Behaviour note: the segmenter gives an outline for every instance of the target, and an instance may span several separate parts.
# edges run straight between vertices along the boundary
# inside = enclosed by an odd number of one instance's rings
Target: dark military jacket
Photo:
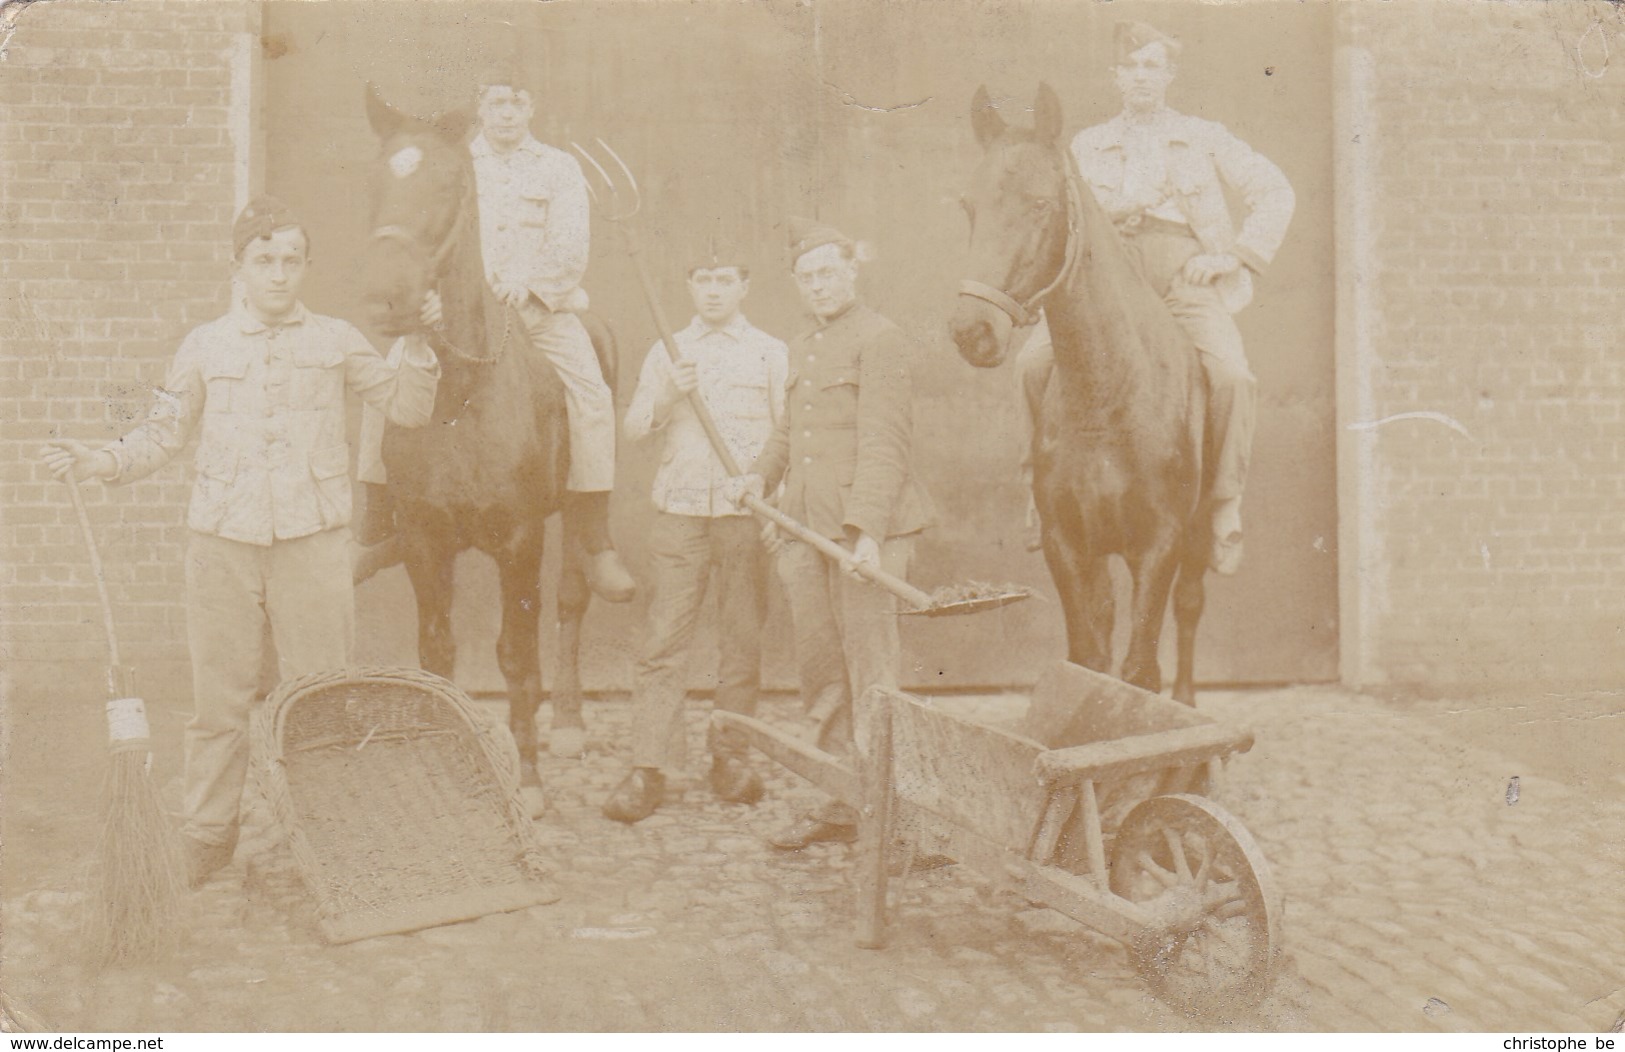
[[[782,480],[786,488],[779,507],[825,537],[844,540],[851,529],[882,539],[918,532],[934,522],[933,506],[912,468],[913,396],[909,340],[898,326],[863,304],[855,304],[845,312],[790,342],[786,411],[751,471],[763,476],[770,494]]]

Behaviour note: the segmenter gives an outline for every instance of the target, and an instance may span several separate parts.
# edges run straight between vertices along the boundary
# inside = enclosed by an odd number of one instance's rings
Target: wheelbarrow
[[[904,693],[876,688],[857,707],[869,724],[866,761],[856,767],[758,719],[718,712],[713,723],[739,731],[756,749],[860,811],[857,924],[859,946],[879,949],[885,942],[889,830],[898,824],[934,830],[936,849],[984,877],[1123,943],[1137,969],[1163,1001],[1191,1014],[1258,1001],[1268,991],[1279,946],[1281,904],[1263,855],[1241,822],[1204,796],[1226,757],[1252,747],[1251,732],[1220,725],[1189,707],[1072,664],[1060,664],[1040,678],[1025,718],[1010,725],[974,721]]]

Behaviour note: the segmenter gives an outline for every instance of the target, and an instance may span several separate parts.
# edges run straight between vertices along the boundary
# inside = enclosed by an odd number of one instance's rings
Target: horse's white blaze
[[[407,146],[391,156],[388,163],[391,171],[396,178],[404,178],[416,171],[422,160],[423,155],[421,149],[415,146]]]

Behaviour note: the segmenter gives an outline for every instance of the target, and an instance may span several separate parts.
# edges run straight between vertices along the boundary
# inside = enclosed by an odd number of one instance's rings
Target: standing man
[[[263,196],[248,204],[234,224],[234,271],[245,296],[227,315],[194,329],[181,344],[145,423],[100,450],[70,439],[47,444],[42,456],[55,475],[123,484],[160,469],[197,434],[196,478],[189,508],[185,581],[195,712],[185,731],[184,828],[189,883],[196,888],[232,858],[238,835],[240,801],[247,767],[249,711],[257,696],[264,630],[269,624],[283,679],[350,665],[355,616],[348,541],[351,503],[345,411],[347,389],[398,426],[419,427],[430,420],[439,376],[439,362],[422,338],[411,337],[397,348],[398,366],[389,365],[353,325],[307,311],[298,298],[309,260],[307,231],[281,201]],[[424,324],[439,323],[439,300],[431,293],[424,307]]]
[[[510,71],[502,70],[485,75],[478,86],[479,132],[470,144],[477,191],[481,243],[487,281],[498,298],[518,312],[532,347],[547,358],[565,388],[570,447],[565,517],[579,527],[589,583],[597,595],[612,602],[627,602],[635,592],[635,583],[613,548],[609,526],[609,500],[615,479],[615,402],[588,333],[576,312],[586,311],[589,299],[581,285],[589,257],[590,195],[579,163],[568,152],[540,143],[528,130],[535,110],[531,94]],[[359,475],[368,485],[369,507],[363,543],[376,543],[392,532],[380,455],[382,424],[375,416],[366,422]]]
[[[1115,79],[1124,110],[1109,122],[1081,131],[1070,145],[1081,174],[1118,229],[1144,276],[1194,342],[1209,382],[1208,416],[1217,460],[1212,492],[1214,543],[1209,565],[1221,575],[1238,570],[1243,550],[1241,507],[1257,417],[1257,389],[1233,315],[1251,302],[1253,274],[1262,274],[1282,243],[1295,207],[1295,194],[1280,169],[1220,124],[1172,111],[1165,102],[1182,45],[1144,22],[1118,22],[1115,32]],[[1054,358],[1046,331],[1023,350],[1021,374],[1030,424],[1035,418]],[[1247,213],[1238,230],[1226,199],[1227,188],[1241,200]]]
[[[664,769],[681,766],[686,657],[713,570],[716,576],[720,662],[715,708],[753,716],[760,684],[760,625],[765,615],[767,559],[755,519],[723,495],[728,476],[687,396],[698,390],[737,464],[754,462],[783,415],[788,352],[784,343],[752,326],[739,309],[749,290],[749,271],[737,254],[719,253],[714,248],[689,269],[688,288],[698,316],[674,338],[682,360],[674,366],[659,340],[649,350],[624,423],[627,440],[638,441],[658,433],[661,457],[652,492],[657,514],[648,532],[652,572],[650,616],[633,676],[632,770],[603,805],[604,816],[630,825],[652,814],[664,799]],[[762,797],[763,783],[746,761],[748,746],[734,733],[711,731],[710,788],[724,801],[753,804]]]
[[[786,415],[746,476],[729,482],[731,497],[784,485],[780,508],[815,531],[846,546],[857,562],[905,577],[917,534],[933,522],[933,506],[912,468],[912,382],[909,340],[898,326],[858,300],[858,245],[832,227],[802,219],[790,220],[792,270],[804,302],[816,319],[816,327],[792,341]],[[835,752],[867,748],[867,713],[853,713],[853,705],[871,686],[898,687],[901,653],[895,596],[845,571],[807,544],[784,539],[778,565],[791,605],[804,697],[815,706],[819,746]],[[858,816],[844,804],[829,802],[768,839],[775,847],[794,851],[816,841],[854,841]]]

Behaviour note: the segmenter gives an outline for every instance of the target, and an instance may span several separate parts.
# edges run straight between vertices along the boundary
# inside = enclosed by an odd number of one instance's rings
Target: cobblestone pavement
[[[290,859],[265,831],[249,838],[235,863],[193,898],[181,953],[164,965],[92,975],[74,961],[75,876],[88,849],[99,743],[94,706],[13,706],[6,784],[2,979],[8,995],[61,1030],[1115,1030],[1244,1029],[1605,1031],[1625,1009],[1625,707],[1604,698],[1564,723],[1537,706],[1484,714],[1470,727],[1444,706],[1397,705],[1326,687],[1204,695],[1202,708],[1218,719],[1252,724],[1259,744],[1233,761],[1215,797],[1254,833],[1286,895],[1282,972],[1269,999],[1249,1013],[1189,1021],[1153,998],[1118,944],[953,866],[895,884],[891,944],[883,951],[860,951],[851,942],[851,848],[820,844],[797,856],[772,852],[759,837],[813,797],[787,772],[766,770],[771,796],[755,809],[717,803],[696,774],[656,816],[630,829],[601,819],[596,808],[624,771],[626,703],[590,705],[591,749],[585,762],[544,759],[548,806],[537,826],[553,852],[564,897],[554,905],[340,947],[324,946]],[[1502,755],[1521,723],[1558,738],[1547,773]],[[690,712],[691,756],[702,767],[704,705]],[[957,698],[950,704],[990,712],[1019,700]],[[1566,765],[1564,741],[1608,762]],[[159,713],[161,741],[178,742],[178,715]],[[764,706],[769,719],[790,721],[794,708],[782,698]],[[1506,802],[1510,775],[1520,775],[1517,803]]]

